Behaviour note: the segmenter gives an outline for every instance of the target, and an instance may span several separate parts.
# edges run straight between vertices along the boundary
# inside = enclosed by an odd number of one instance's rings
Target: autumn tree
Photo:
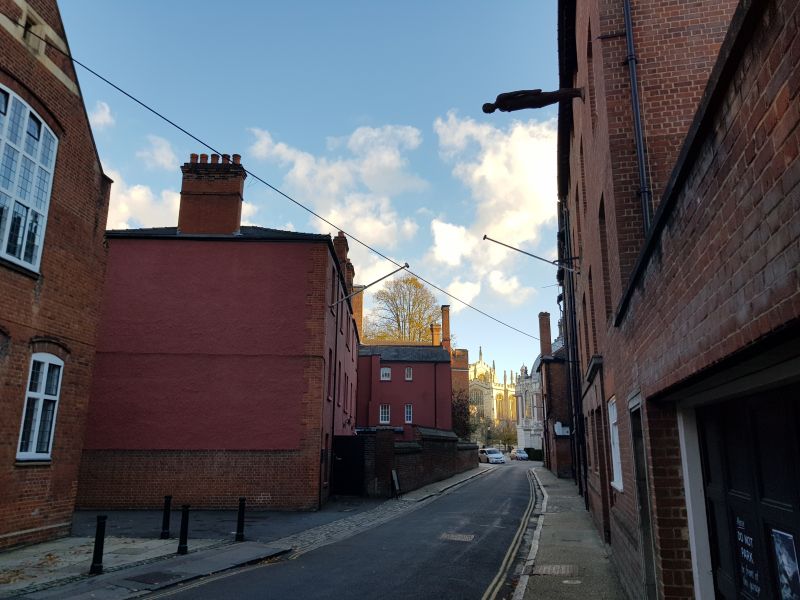
[[[471,434],[475,432],[476,426],[470,413],[470,407],[468,391],[461,389],[452,391],[452,429],[461,439],[466,440],[470,439]]]
[[[433,294],[414,276],[406,275],[390,281],[374,295],[375,306],[369,319],[365,320],[365,338],[380,341],[422,343],[429,343],[431,339],[430,324],[440,322],[440,309]]]

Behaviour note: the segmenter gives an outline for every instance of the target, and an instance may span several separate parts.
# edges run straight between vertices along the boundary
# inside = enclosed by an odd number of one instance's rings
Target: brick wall
[[[628,398],[640,393],[643,399],[643,422],[660,588],[663,598],[691,598],[693,594],[686,511],[675,409],[652,400],[759,342],[768,346],[771,335],[798,325],[800,318],[800,289],[797,266],[800,262],[800,191],[798,69],[800,50],[797,3],[786,0],[765,2],[743,2],[733,21],[736,30],[746,22],[738,43],[724,46],[718,69],[711,70],[733,9],[732,2],[632,3],[654,188],[658,209],[655,231],[645,247],[621,226],[638,217],[629,122],[630,101],[625,90],[624,37],[609,37],[593,45],[598,115],[593,129],[586,107],[575,103],[575,126],[571,152],[569,200],[572,230],[577,229],[577,217],[583,218],[581,277],[577,277],[577,298],[590,294],[588,272],[592,270],[596,313],[578,317],[597,321],[598,352],[604,359],[604,399],[617,398],[624,491],[611,493],[610,530],[613,556],[630,597],[641,597],[641,558],[630,425],[626,410]],[[621,30],[621,2],[580,3],[577,27],[579,74],[588,24],[598,23],[602,35]],[[607,219],[608,254],[604,258],[598,215],[601,194]],[[584,142],[585,180],[579,155],[580,139]],[[713,85],[702,95],[709,74]],[[606,258],[609,277],[602,277]],[[654,26],[668,18],[671,24]]]
[[[364,433],[365,437],[365,474],[364,481],[366,494],[375,497],[387,497],[392,495],[392,469],[396,471],[402,494],[476,467],[478,463],[477,445],[458,441],[457,437],[450,432],[420,428],[416,428],[415,442],[395,441],[392,430],[378,430],[373,433]]]
[[[8,29],[0,26],[0,82],[24,100],[54,132],[59,141],[39,272],[35,273],[0,260],[0,444],[0,547],[47,539],[68,533],[72,513],[95,348],[95,338],[105,258],[102,241],[106,218],[110,181],[103,176],[71,63],[50,50],[35,55],[21,40],[21,29],[8,22]],[[36,351],[49,352],[64,360],[63,378],[50,460],[35,463],[15,461],[31,355]],[[46,36],[65,38],[55,1],[39,0],[32,3],[34,13],[53,30]],[[2,13],[17,21],[25,19],[29,4],[2,1]]]

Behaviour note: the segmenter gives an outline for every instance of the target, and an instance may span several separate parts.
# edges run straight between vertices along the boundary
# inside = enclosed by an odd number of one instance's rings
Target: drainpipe
[[[633,31],[630,0],[624,0],[624,13],[627,47],[627,61],[629,69],[634,130],[639,180],[639,193],[641,201],[644,232],[645,237],[651,228],[651,192],[646,173],[645,155],[646,151],[642,128],[637,72],[637,62],[633,37]]]

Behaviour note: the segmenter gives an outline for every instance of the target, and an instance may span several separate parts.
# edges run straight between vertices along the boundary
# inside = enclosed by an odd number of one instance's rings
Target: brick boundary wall
[[[154,451],[86,450],[81,466],[77,507],[81,509],[157,509],[162,507],[165,495],[173,495],[173,505],[189,504],[193,507],[208,509],[231,509],[237,507],[240,495],[246,497],[248,507],[268,509],[299,510],[312,510],[318,507],[317,471],[311,468],[318,456],[296,451],[235,451],[213,450],[178,451],[172,450]]]
[[[365,436],[364,491],[368,497],[391,497],[393,492],[392,481],[392,468],[396,471],[402,494],[411,491],[476,467],[478,463],[477,444],[460,441],[455,434],[451,432],[424,428],[415,428],[415,441],[395,441],[395,433],[391,430],[378,430],[374,432],[358,434]]]

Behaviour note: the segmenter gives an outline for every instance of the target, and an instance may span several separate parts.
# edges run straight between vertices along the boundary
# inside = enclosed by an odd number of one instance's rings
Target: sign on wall
[[[775,553],[778,581],[778,588],[781,600],[800,600],[800,573],[798,569],[798,563],[794,539],[792,534],[773,529],[772,534],[773,546]]]

